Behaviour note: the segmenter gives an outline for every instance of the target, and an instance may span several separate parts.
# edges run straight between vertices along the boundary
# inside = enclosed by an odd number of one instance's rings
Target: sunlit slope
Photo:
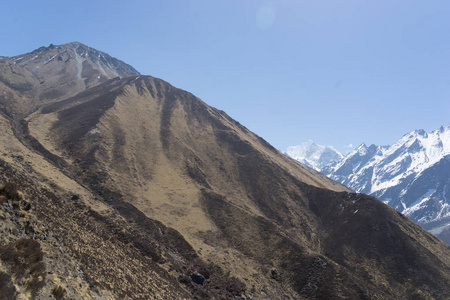
[[[449,259],[447,246],[389,208],[368,196],[349,194],[346,188],[307,168],[303,167],[282,155],[266,142],[220,111],[207,105],[190,93],[177,89],[165,82],[148,76],[134,76],[108,81],[66,100],[45,107],[27,118],[29,134],[47,151],[47,158],[89,189],[99,199],[117,211],[130,223],[137,217],[160,222],[179,233],[200,259],[221,267],[245,285],[247,292],[253,288],[257,294],[272,289],[272,297],[278,294],[295,298],[306,297],[359,298],[380,296],[385,298],[413,295],[435,298],[448,293]],[[163,243],[176,243],[168,238]],[[193,255],[188,250],[182,257]],[[185,250],[181,244],[173,246]]]

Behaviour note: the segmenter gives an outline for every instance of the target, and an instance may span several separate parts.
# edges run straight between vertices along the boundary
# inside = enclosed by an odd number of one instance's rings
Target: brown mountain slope
[[[238,297],[261,299],[449,299],[450,251],[449,247],[379,201],[366,195],[350,193],[346,188],[290,160],[223,112],[209,106],[188,92],[180,90],[161,80],[146,76],[115,77],[106,68],[114,65],[112,58],[99,65],[103,53],[78,43],[37,49],[34,54],[0,59],[0,101],[3,114],[0,118],[0,181],[18,182],[32,207],[26,215],[5,204],[0,232],[8,240],[0,241],[0,250],[20,244],[21,232],[31,241],[35,237],[21,218],[29,216],[58,238],[62,251],[39,239],[44,264],[54,275],[46,274],[30,297],[45,299],[61,286],[70,298],[107,299],[225,299]],[[0,257],[4,280],[0,292],[17,293],[27,298],[28,284],[13,277],[7,259]],[[71,58],[66,62],[53,55],[65,53]],[[122,64],[124,74],[134,71]],[[39,278],[32,271],[27,278]]]
[[[67,100],[47,106],[26,119],[29,133],[48,151],[58,157],[57,165],[63,166],[69,175],[91,191],[140,231],[143,239],[156,240],[163,245],[162,256],[166,255],[167,247],[176,251],[182,258],[166,263],[180,276],[176,266],[181,261],[198,260],[201,265],[209,263],[224,270],[241,282],[237,288],[254,295],[268,294],[273,299],[285,297],[330,299],[335,298],[427,298],[445,299],[449,294],[449,247],[378,201],[367,196],[348,193],[345,188],[287,159],[265,142],[222,112],[210,107],[189,93],[179,90],[160,80],[145,76],[139,76],[110,81]],[[160,240],[153,229],[160,221],[173,235]],[[190,293],[210,297],[210,284]],[[219,278],[212,274],[211,282]]]

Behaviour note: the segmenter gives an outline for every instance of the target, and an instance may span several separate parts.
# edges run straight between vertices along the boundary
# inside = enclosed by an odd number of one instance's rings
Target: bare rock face
[[[99,51],[77,42],[66,44],[39,48],[29,53],[13,57],[6,57],[0,58],[0,87],[11,89],[10,93],[18,93],[26,97],[28,101],[21,106],[11,110],[16,113],[22,113],[31,111],[43,103],[61,100],[113,78],[140,75],[134,68],[119,60],[103,52]],[[0,99],[0,103],[7,107],[15,104],[5,99]]]
[[[95,76],[79,75],[94,80],[80,80],[75,72],[71,83],[78,92],[58,101],[42,99],[34,103],[38,109],[29,114],[0,117],[0,126],[4,133],[0,138],[0,180],[20,182],[24,194],[37,199],[33,208],[36,216],[61,238],[69,258],[80,265],[92,296],[103,298],[164,299],[226,299],[230,298],[311,299],[399,299],[404,298],[443,299],[449,296],[450,250],[448,246],[378,200],[367,195],[351,193],[347,188],[289,159],[222,111],[209,106],[193,95],[156,78],[137,75],[95,82]],[[79,46],[77,54],[90,64],[99,52]],[[68,283],[65,288],[68,295],[76,295],[79,291]],[[9,84],[8,88],[20,95],[26,94]]]

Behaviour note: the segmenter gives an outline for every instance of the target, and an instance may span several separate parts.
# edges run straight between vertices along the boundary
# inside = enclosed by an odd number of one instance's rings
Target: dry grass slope
[[[29,293],[28,297],[108,299],[231,299],[235,297],[281,299],[443,299],[449,298],[450,248],[377,200],[367,196],[352,193],[345,187],[288,159],[259,137],[221,111],[209,106],[188,92],[177,89],[166,82],[149,76],[139,76],[134,69],[78,42],[67,45],[44,47],[24,56],[0,59],[1,127],[4,134],[0,138],[0,181],[20,182],[26,199],[32,199],[31,209],[25,210],[20,194],[12,194],[17,187],[6,188],[0,201],[22,210],[16,215],[4,210],[3,231],[8,240],[0,246],[5,267],[0,270],[0,291],[6,298]],[[9,268],[20,255],[24,275],[16,274]],[[25,215],[33,225],[20,237],[24,222],[15,219]],[[42,260],[23,251],[25,242],[36,253],[43,253]],[[33,279],[42,269],[41,261],[50,274],[41,280]],[[20,276],[27,279],[23,289],[12,288]],[[116,73],[133,76],[115,79]],[[39,73],[29,73],[39,64]]]
[[[137,240],[151,239],[176,251],[182,260],[189,261],[194,258],[229,271],[231,276],[239,279],[245,286],[242,292],[258,295],[270,293],[275,298],[287,295],[296,298],[347,298],[400,297],[404,295],[440,298],[438,291],[448,280],[448,257],[425,254],[438,251],[445,253],[449,249],[437,241],[430,247],[418,248],[407,241],[415,238],[417,228],[402,224],[407,220],[400,219],[376,200],[358,206],[359,213],[344,211],[345,218],[336,213],[349,204],[346,197],[354,197],[343,187],[306,169],[283,156],[264,141],[222,112],[210,107],[191,94],[177,89],[160,80],[142,75],[108,83],[63,102],[45,108],[42,112],[56,116],[45,119],[57,121],[43,126],[39,114],[32,117],[28,125],[34,133],[46,127],[54,137],[48,148],[63,150],[74,177],[78,178],[124,218],[143,233]],[[191,270],[178,279],[189,288],[196,287],[187,279],[188,273],[196,270],[190,265]],[[154,253],[142,250],[159,263],[164,251]],[[159,230],[173,233],[162,240],[158,238]],[[398,261],[398,256],[406,251],[411,255]],[[370,226],[372,218],[380,229],[376,231]],[[445,266],[437,273],[435,267],[445,261]],[[90,104],[99,107],[92,112],[86,109]],[[350,230],[352,225],[360,229],[359,235]],[[412,257],[421,257],[416,263],[410,264]],[[415,278],[414,283],[404,282],[405,278]],[[175,261],[169,271],[178,270]],[[380,217],[387,219],[382,224],[377,221]],[[396,228],[393,242],[391,228]],[[420,271],[408,272],[418,268],[426,268]],[[367,273],[370,268],[374,270],[372,276]],[[102,88],[109,92],[98,93]]]

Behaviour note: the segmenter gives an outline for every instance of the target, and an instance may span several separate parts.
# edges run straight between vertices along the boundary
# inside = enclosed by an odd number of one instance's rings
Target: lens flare
[[[265,30],[271,28],[275,20],[275,16],[276,16],[274,7],[269,6],[262,6],[262,7],[258,9],[256,16],[256,24],[260,29]]]

